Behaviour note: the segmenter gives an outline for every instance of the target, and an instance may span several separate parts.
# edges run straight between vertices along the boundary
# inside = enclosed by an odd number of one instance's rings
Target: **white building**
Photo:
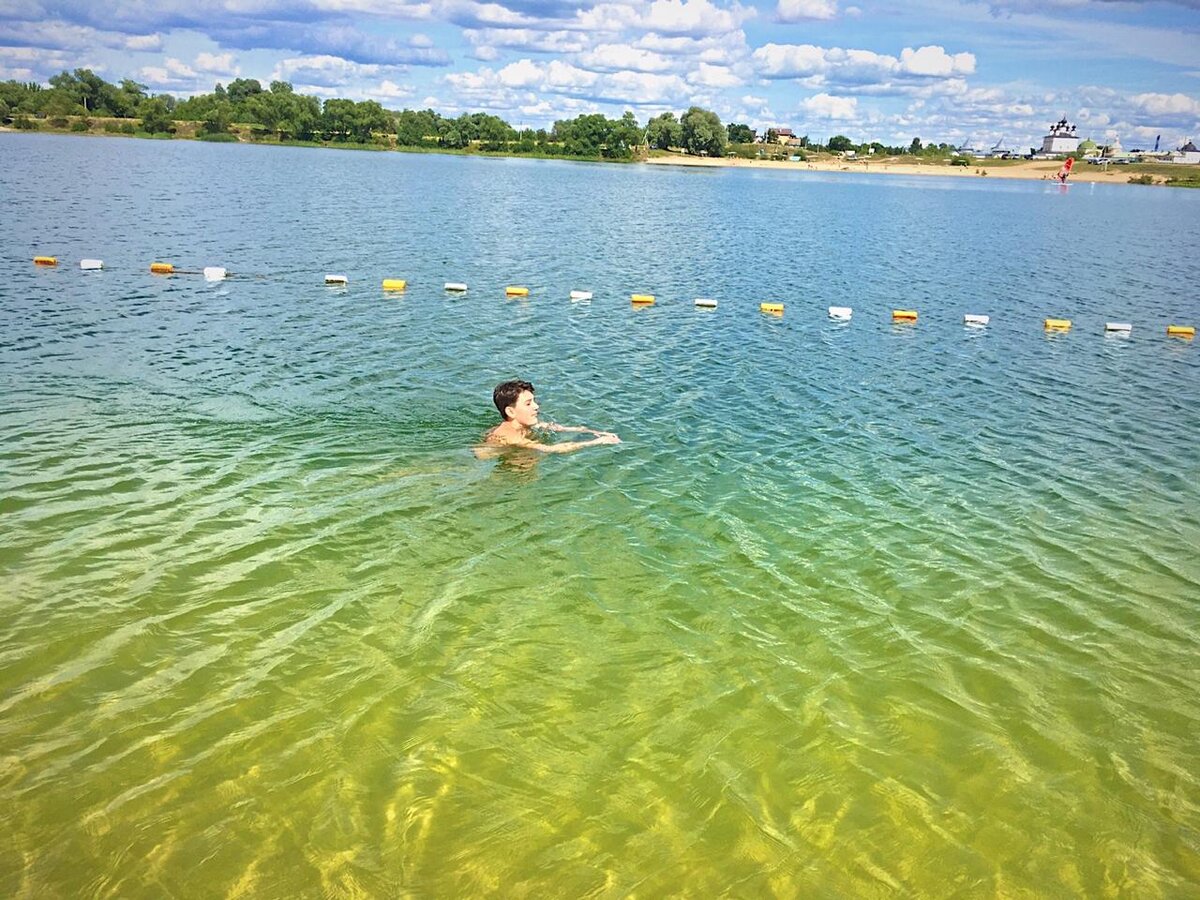
[[[1180,149],[1171,153],[1169,162],[1181,164],[1200,164],[1200,152],[1193,142],[1189,141]]]
[[[1056,154],[1073,153],[1077,151],[1080,140],[1076,134],[1076,126],[1068,124],[1065,117],[1057,123],[1051,125],[1049,133],[1043,139],[1042,154]]]

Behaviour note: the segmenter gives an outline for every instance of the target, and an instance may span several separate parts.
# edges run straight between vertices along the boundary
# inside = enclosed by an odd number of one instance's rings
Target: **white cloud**
[[[235,77],[240,74],[240,70],[235,63],[233,53],[215,54],[200,52],[193,63],[195,69],[200,72],[229,77]]]
[[[758,73],[769,79],[789,78],[806,79],[809,86],[817,86],[829,82],[851,85],[889,84],[893,79],[911,79],[946,78],[974,73],[975,57],[969,53],[947,54],[941,46],[926,46],[918,49],[904,48],[899,58],[859,49],[825,48],[808,44],[799,45],[768,43],[754,51],[752,59]]]
[[[901,51],[900,62],[900,69],[909,74],[921,76],[946,77],[953,75],[964,75],[974,73],[976,60],[973,54],[964,52],[950,55],[941,46],[923,46],[916,50],[905,48]]]
[[[163,44],[163,39],[161,34],[153,33],[155,34],[125,36],[124,41],[124,49],[137,52],[150,52],[162,50]]]
[[[857,98],[839,97],[823,93],[819,93],[808,98],[801,102],[800,107],[811,116],[822,119],[849,121],[858,118]]]
[[[156,51],[162,49],[162,38],[160,34],[127,34],[98,29],[86,25],[74,24],[60,19],[22,22],[19,29],[11,29],[7,37],[18,40],[23,45],[45,51],[64,50],[83,51],[98,47],[120,50],[139,51]]]
[[[641,24],[645,29],[667,35],[689,35],[695,37],[707,35],[723,34],[737,30],[741,23],[755,14],[755,9],[742,7],[736,1],[727,9],[719,8],[707,0],[654,0],[647,11],[643,14]]]
[[[544,71],[538,66],[526,58],[502,68],[497,75],[499,82],[508,87],[529,87],[540,83],[544,77]]]
[[[1170,94],[1154,93],[1142,93],[1131,97],[1132,104],[1142,113],[1149,116],[1189,116],[1200,117],[1200,101],[1181,93]]]
[[[389,74],[398,74],[404,71],[402,67],[358,63],[339,57],[327,55],[313,55],[281,59],[276,65],[269,80],[279,80],[328,89],[370,80]]]
[[[162,66],[149,66],[141,68],[138,73],[141,80],[146,82],[149,86],[162,88],[189,89],[193,88],[198,77],[198,73],[192,68],[177,58],[167,57]]]
[[[545,87],[551,90],[564,92],[577,91],[589,88],[597,83],[599,77],[595,74],[559,60],[555,60],[545,65],[546,78]]]
[[[696,38],[684,36],[669,37],[651,33],[643,35],[632,42],[632,46],[668,56],[696,57],[701,61],[716,65],[730,65],[743,60],[750,55],[743,30],[738,30],[725,35]]]
[[[687,86],[679,76],[629,72],[620,72],[608,77],[605,81],[605,94],[609,99],[633,105],[641,105],[658,102],[685,103],[690,95]]]
[[[661,54],[623,44],[604,44],[591,51],[579,55],[578,60],[582,67],[596,71],[612,71],[629,70],[641,72],[663,72],[672,69],[673,63]]]
[[[602,2],[578,14],[574,24],[580,30],[591,33],[615,34],[640,26],[640,17],[638,11],[630,4],[615,2]]]
[[[783,22],[795,22],[803,20],[831,20],[837,15],[837,5],[835,0],[779,0],[776,12],[776,18]]]
[[[39,81],[51,75],[72,67],[72,58],[63,53],[25,47],[10,47],[0,46],[0,79],[23,81]]]
[[[475,0],[442,0],[437,5],[437,14],[453,23],[466,27],[526,27],[537,28],[542,20],[512,10],[498,3],[475,2]]]
[[[728,67],[710,65],[706,63],[701,63],[698,69],[691,77],[692,82],[700,85],[716,89],[721,89],[741,86],[745,82]]]
[[[376,98],[380,98],[388,100],[403,99],[407,99],[413,95],[413,89],[410,87],[399,85],[392,81],[384,79],[375,90],[371,92]]]
[[[414,19],[429,18],[433,10],[433,4],[426,2],[411,3],[404,0],[309,0],[308,4],[312,9],[338,13],[362,13],[384,17]],[[246,11],[265,8],[269,12],[275,4],[261,0],[241,3],[235,1],[231,5]]]
[[[828,68],[826,61],[826,51],[822,48],[809,44],[791,45],[768,43],[753,51],[752,58],[758,68],[759,73],[768,78],[793,78],[823,72]]]
[[[524,28],[487,28],[483,29],[463,29],[462,36],[473,48],[473,57],[480,59],[497,59],[502,49],[509,49],[521,52],[552,53],[576,53],[587,49],[590,44],[589,35],[580,32],[564,30],[546,31]]]

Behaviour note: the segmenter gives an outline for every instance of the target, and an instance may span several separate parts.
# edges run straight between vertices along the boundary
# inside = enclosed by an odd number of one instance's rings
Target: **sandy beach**
[[[935,176],[962,178],[997,178],[1051,181],[1062,167],[1059,161],[1023,161],[992,165],[977,163],[964,167],[931,162],[927,164],[863,160],[786,161],[731,158],[704,158],[679,155],[666,157],[652,157],[646,160],[647,164],[710,167],[727,167],[892,175]],[[1136,173],[1126,166],[1101,166],[1077,163],[1069,179],[1070,183],[1107,183],[1126,184]],[[1154,175],[1155,183],[1164,183],[1166,179]]]

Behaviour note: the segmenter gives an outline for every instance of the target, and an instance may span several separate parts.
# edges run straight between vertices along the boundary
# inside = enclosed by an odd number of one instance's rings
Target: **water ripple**
[[[1189,894],[1200,827],[1196,597],[1200,596],[1196,347],[1162,339],[1159,321],[1195,318],[1196,260],[1170,236],[1189,234],[1197,197],[1105,187],[1061,196],[1030,186],[740,172],[646,172],[642,168],[0,135],[0,183],[22,215],[0,222],[0,521],[0,798],[12,812],[0,860],[0,881],[13,896],[189,894],[199,882],[230,895],[578,895]],[[494,419],[487,396],[499,379],[531,377],[548,418],[620,431],[624,443],[564,457],[476,460],[470,449]],[[1046,254],[1065,228],[1095,230],[1119,211],[1132,237],[1124,261]],[[46,158],[97,174],[90,211],[69,191],[28,192]],[[227,183],[239,215],[185,191],[148,202],[129,185],[162,183],[166,171],[185,184]],[[145,273],[150,259],[226,265],[236,276],[218,285]],[[33,233],[65,259],[104,254],[103,273],[32,269]],[[920,307],[917,326],[891,325],[891,308]],[[1073,317],[1071,333],[1043,334],[1045,315]],[[1104,320],[1135,321],[1127,340],[1102,335]],[[988,329],[963,329],[965,311],[992,314]],[[381,277],[408,277],[408,292],[383,294]],[[854,306],[850,323],[826,319],[829,304]],[[326,289],[323,272],[347,272],[349,289]],[[630,309],[632,291],[657,293],[651,309]],[[529,300],[506,300],[506,283],[530,284]],[[764,299],[786,303],[782,319],[757,313]],[[467,297],[446,296],[443,281],[468,280]],[[570,288],[595,290],[591,303],[569,303]],[[691,307],[695,295],[719,298],[716,311]],[[115,146],[123,166],[94,165]]]

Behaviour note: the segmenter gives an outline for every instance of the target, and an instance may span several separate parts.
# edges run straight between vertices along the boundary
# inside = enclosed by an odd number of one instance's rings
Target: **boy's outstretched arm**
[[[604,433],[590,440],[555,444],[544,444],[529,440],[513,441],[507,445],[516,446],[544,453],[569,453],[586,447],[604,444],[617,444],[621,442],[617,435]]]
[[[589,433],[596,436],[610,435],[614,433],[592,429],[585,426],[567,426],[554,423],[541,423],[539,427],[551,432],[568,433]]]

